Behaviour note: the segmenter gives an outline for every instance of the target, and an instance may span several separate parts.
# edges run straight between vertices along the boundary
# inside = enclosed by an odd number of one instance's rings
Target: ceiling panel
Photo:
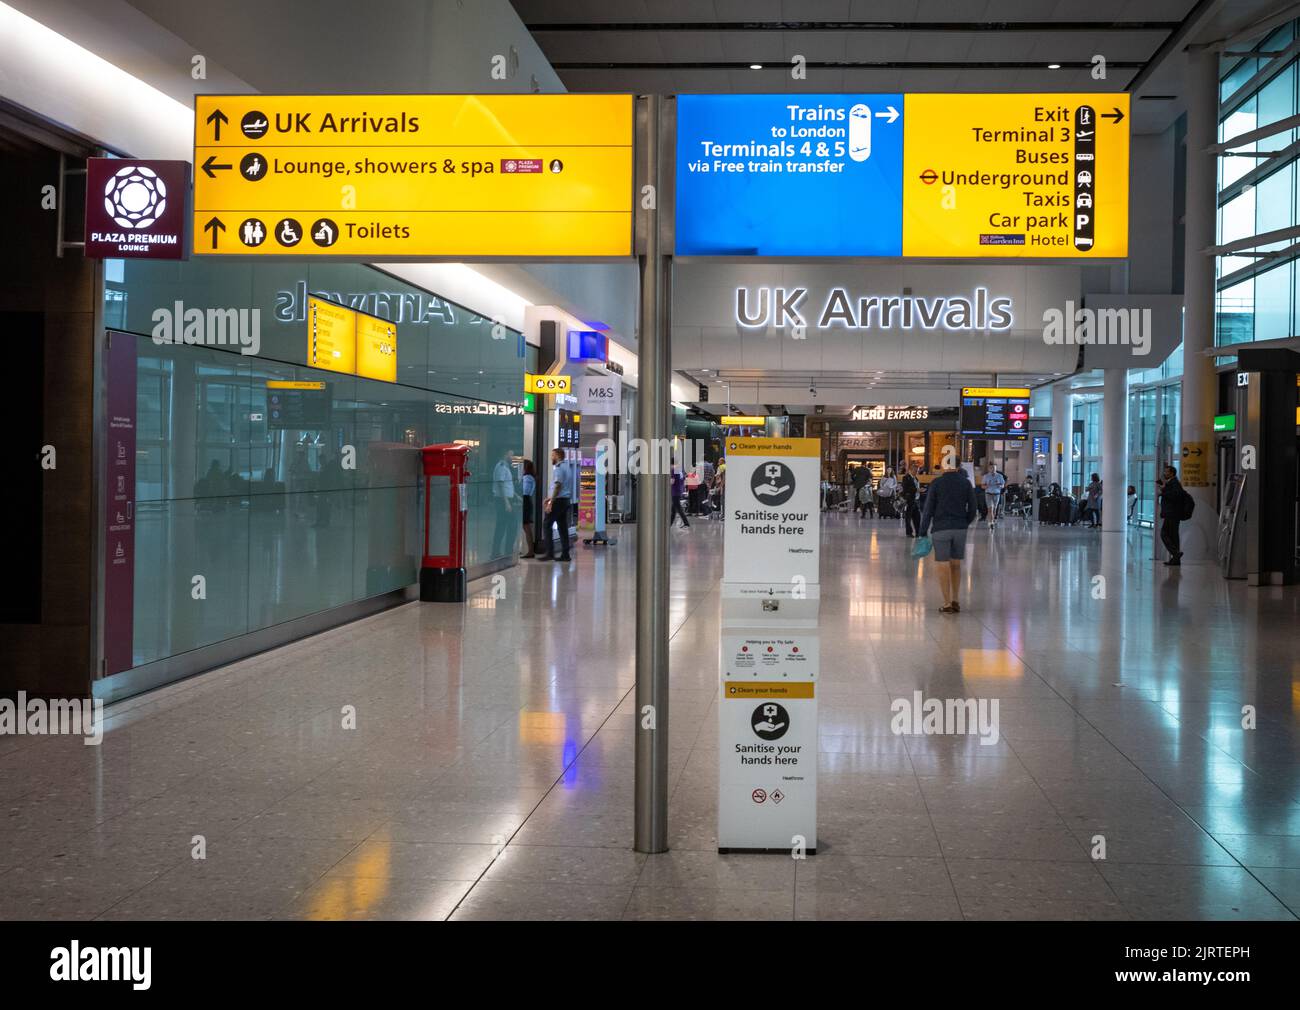
[[[1123,90],[1194,6],[1195,0],[736,0],[515,0],[515,6],[570,90],[741,93],[786,91],[795,88],[867,91],[980,91]],[[1176,111],[1134,109],[1134,131],[1164,129]],[[789,76],[790,60],[797,54],[809,60],[808,80],[795,86]],[[1110,72],[1104,83],[1092,80],[1087,68],[1096,53],[1106,56]],[[1263,0],[1223,0],[1238,21]],[[1058,72],[1046,69],[1052,61],[1068,64]],[[762,71],[748,71],[751,61],[765,64]]]
[[[809,32],[783,32],[784,59],[788,64],[795,55],[801,55],[809,62],[844,61],[847,57],[847,46],[854,33],[843,32]]]
[[[724,21],[783,21],[782,0],[711,0],[717,20]],[[711,5],[703,2],[702,7]]]
[[[667,60],[674,62],[712,62],[724,60],[721,36],[716,32],[695,32],[674,31],[656,33],[660,48]]]
[[[785,62],[785,54],[783,33],[779,32],[727,32],[719,33],[725,59],[734,62],[748,63],[752,62],[767,63]]]

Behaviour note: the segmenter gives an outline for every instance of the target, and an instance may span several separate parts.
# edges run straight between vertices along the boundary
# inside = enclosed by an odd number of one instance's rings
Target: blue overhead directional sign
[[[902,248],[903,94],[825,94],[821,95],[682,95],[677,98],[676,225],[676,255],[823,256],[901,256]]]

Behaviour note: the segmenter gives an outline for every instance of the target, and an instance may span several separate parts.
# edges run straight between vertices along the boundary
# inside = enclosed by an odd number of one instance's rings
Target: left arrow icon
[[[220,140],[222,124],[228,124],[230,119],[219,109],[215,109],[208,116],[205,121],[213,126],[214,139],[218,141]]]
[[[216,179],[215,171],[230,170],[233,165],[224,163],[220,164],[215,163],[215,155],[210,155],[201,166],[204,172],[211,178]]]
[[[218,233],[226,230],[226,226],[222,223],[220,219],[214,216],[204,225],[204,231],[211,231],[211,247],[215,250],[218,246]]]

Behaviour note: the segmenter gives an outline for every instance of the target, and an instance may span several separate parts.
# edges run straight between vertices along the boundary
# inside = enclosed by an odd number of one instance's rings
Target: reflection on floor
[[[633,732],[634,528],[613,548],[577,551],[572,565],[531,562],[475,584],[470,606],[410,605],[116,706],[101,747],[66,738],[0,737],[0,916],[8,918],[1161,918],[1294,918],[1300,911],[1300,592],[1227,583],[1207,564],[1167,570],[1150,562],[1150,533],[974,528],[961,615],[946,616],[896,523],[829,517],[823,546],[820,853],[805,860],[715,853],[717,659],[721,524],[702,520],[672,538],[671,852],[649,858],[630,851]],[[998,698],[1001,738],[991,747],[971,737],[892,735],[890,700],[920,690],[928,696]],[[1242,729],[1242,705],[1254,706],[1255,729]],[[1105,860],[1091,857],[1103,836]]]

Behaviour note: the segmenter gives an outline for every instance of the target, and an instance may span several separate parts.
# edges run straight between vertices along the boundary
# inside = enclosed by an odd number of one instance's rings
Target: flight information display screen
[[[959,426],[962,434],[995,439],[1025,439],[1028,434],[1029,406],[1029,390],[1025,388],[996,388],[962,387]]]

